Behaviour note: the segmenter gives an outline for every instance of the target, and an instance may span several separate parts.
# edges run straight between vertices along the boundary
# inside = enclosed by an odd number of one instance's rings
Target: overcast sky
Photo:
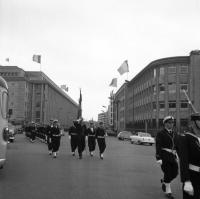
[[[83,116],[85,120],[93,118],[97,120],[97,114],[104,110],[103,106],[108,106],[110,92],[113,88],[108,86],[113,78],[118,78],[118,89],[127,78],[126,74],[120,76],[117,70],[124,60],[128,59],[129,69],[128,79],[130,80],[146,66],[151,62],[157,59],[173,56],[188,56],[191,50],[200,49],[200,0],[97,0],[6,0],[0,0],[0,65],[7,65],[5,59],[9,57],[10,59],[9,65],[16,65],[24,70],[33,71],[40,70],[40,65],[32,61],[33,54],[42,54],[42,71],[58,85],[65,84],[70,88],[68,93],[77,103],[79,98],[79,88],[82,88],[83,100]]]

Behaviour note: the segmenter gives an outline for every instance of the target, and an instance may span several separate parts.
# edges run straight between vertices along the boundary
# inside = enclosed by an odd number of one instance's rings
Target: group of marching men
[[[95,128],[93,122],[90,122],[89,127],[88,129],[84,123],[83,124],[83,119],[78,119],[73,121],[73,126],[70,127],[68,131],[69,135],[70,142],[72,154],[74,157],[75,155],[76,148],[78,151],[79,159],[82,159],[82,155],[84,150],[86,150],[86,143],[88,143],[88,145],[90,156],[93,156],[95,150],[96,144],[96,139],[99,147],[99,154],[101,159],[103,159],[103,154],[105,150],[106,146],[106,143],[105,138],[106,134],[103,126],[103,122],[99,122],[99,127]],[[47,127],[47,141],[49,153],[51,156],[53,153],[53,157],[56,158],[57,157],[57,153],[59,149],[60,145],[60,139],[62,135],[61,134],[60,129],[58,125],[58,120],[53,120],[55,121],[50,121],[50,123]]]
[[[177,177],[179,168],[180,166],[180,173],[182,185],[183,195],[183,199],[200,199],[200,113],[195,113],[190,115],[190,123],[189,130],[182,134],[178,134],[174,129],[174,124],[175,120],[172,116],[168,116],[163,119],[164,129],[157,133],[156,138],[156,156],[157,162],[160,166],[165,176],[161,180],[162,189],[168,199],[173,199],[174,197],[171,190],[170,183]]]

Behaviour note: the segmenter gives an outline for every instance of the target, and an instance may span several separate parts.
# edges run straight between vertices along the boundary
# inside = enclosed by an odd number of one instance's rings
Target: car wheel
[[[137,143],[139,146],[141,143],[141,141],[138,140]]]
[[[131,145],[132,144],[135,142],[131,141]]]

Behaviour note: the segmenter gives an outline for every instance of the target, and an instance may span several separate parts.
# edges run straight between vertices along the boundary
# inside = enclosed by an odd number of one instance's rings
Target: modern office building
[[[40,71],[26,71],[16,66],[0,66],[0,75],[7,81],[9,89],[9,102],[8,106],[9,110],[9,120],[14,123],[24,123],[33,121],[39,123],[44,124],[48,124],[49,120],[54,118],[58,119],[61,125],[65,127],[69,127],[72,123],[73,119],[77,118],[78,104],[61,89],[48,77],[44,73]]]
[[[188,125],[188,116],[193,111],[187,100],[186,94],[188,95],[197,111],[200,111],[200,50],[196,50],[191,52],[189,56],[183,56],[164,58],[152,62],[148,65],[128,83],[123,85],[119,89],[115,94],[114,105],[115,103],[114,110],[116,117],[114,117],[114,122],[118,128],[118,130],[147,131],[155,135],[158,130],[163,126],[162,120],[167,115],[173,115],[176,120],[176,126],[179,131],[183,131]]]

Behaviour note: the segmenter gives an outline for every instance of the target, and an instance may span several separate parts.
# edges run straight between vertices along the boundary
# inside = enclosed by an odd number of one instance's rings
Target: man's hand
[[[69,134],[69,140],[71,140],[71,136]]]
[[[190,181],[186,181],[184,184],[183,190],[187,193],[192,196],[194,195],[194,192],[193,187]]]
[[[159,160],[155,161],[160,165],[162,165],[162,160],[161,159]]]

